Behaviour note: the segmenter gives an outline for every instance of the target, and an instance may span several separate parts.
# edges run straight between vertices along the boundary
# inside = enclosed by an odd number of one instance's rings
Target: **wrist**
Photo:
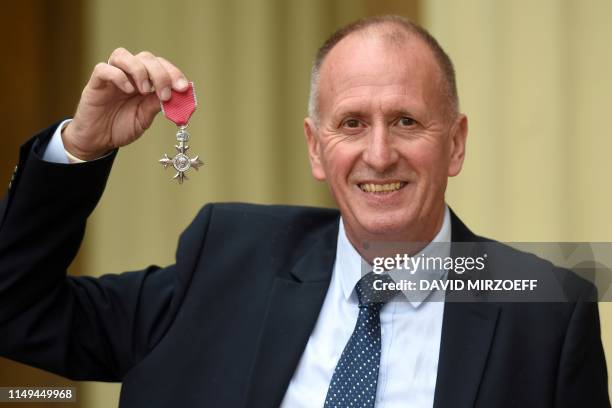
[[[79,147],[74,141],[75,140],[74,133],[74,129],[71,122],[61,130],[61,137],[65,152],[68,158],[71,163],[77,163],[95,160],[105,155],[107,151],[87,151]]]

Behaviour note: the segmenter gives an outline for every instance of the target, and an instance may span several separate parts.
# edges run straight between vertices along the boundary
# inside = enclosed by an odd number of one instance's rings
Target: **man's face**
[[[315,178],[327,181],[342,214],[349,238],[356,247],[369,240],[404,241],[408,240],[426,242],[432,239],[441,226],[444,210],[444,194],[448,177],[459,173],[463,161],[467,123],[465,116],[450,113],[438,66],[430,50],[421,40],[414,38],[402,44],[391,43],[379,36],[366,36],[362,33],[353,33],[336,45],[326,57],[320,71],[318,108],[319,114],[318,122],[311,118],[304,120],[312,172]]]

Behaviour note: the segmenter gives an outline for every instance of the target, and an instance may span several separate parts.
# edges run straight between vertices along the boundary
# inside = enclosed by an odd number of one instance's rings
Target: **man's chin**
[[[411,226],[410,220],[404,219],[398,219],[394,217],[386,215],[381,215],[379,216],[371,217],[361,223],[361,228],[365,233],[369,239],[380,241],[397,241],[407,239],[410,234]]]

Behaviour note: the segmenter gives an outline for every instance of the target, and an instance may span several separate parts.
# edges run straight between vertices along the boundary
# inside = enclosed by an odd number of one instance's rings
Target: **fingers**
[[[140,53],[133,57],[135,61],[139,62],[144,66],[146,74],[151,81],[160,100],[165,101],[171,98],[172,79],[166,69],[162,66],[154,55],[146,51]]]
[[[171,88],[181,91],[187,87],[187,82],[185,77],[181,71],[165,59],[154,56],[151,52],[144,51],[134,56],[130,52],[123,48],[117,48],[111,55],[108,62],[109,65],[123,71],[130,80],[137,86],[140,93],[147,94],[154,90],[160,100],[165,101],[171,98]]]
[[[168,61],[162,57],[156,57],[159,62],[166,70],[170,75],[172,79],[173,88],[178,91],[184,91],[188,86],[188,82],[186,78],[182,72],[172,64]]]
[[[141,94],[149,94],[152,90],[152,85],[149,79],[149,75],[145,66],[142,62],[134,57],[130,52],[123,48],[118,48],[113,51],[108,61],[108,64],[121,70],[127,74],[138,89]]]
[[[95,66],[90,82],[91,86],[95,89],[104,87],[107,82],[111,82],[118,88],[129,94],[135,91],[134,87],[125,72],[118,68],[104,63],[100,63]]]

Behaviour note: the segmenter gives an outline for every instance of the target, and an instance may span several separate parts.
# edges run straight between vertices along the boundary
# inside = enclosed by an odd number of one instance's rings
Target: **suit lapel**
[[[479,295],[472,300],[448,298],[444,310],[437,379],[434,400],[434,408],[454,407],[461,408],[474,406],[494,335],[499,312],[499,306],[492,303],[486,303]],[[452,230],[452,242],[460,244],[452,246],[452,256],[474,256],[473,247],[482,239],[473,234],[459,219],[451,210]],[[453,273],[448,279],[470,279],[470,276],[460,276]]]
[[[451,407],[456,408],[466,408],[474,406],[494,334],[499,311],[499,306],[482,302],[470,303],[454,302],[456,303],[445,303],[438,369],[434,400],[434,408],[441,408]]]
[[[335,257],[338,227],[337,221],[322,234],[322,238],[300,259],[291,272],[294,279],[276,277],[269,294],[267,310],[260,337],[253,367],[250,376],[246,407],[265,407],[278,406],[281,402],[288,385],[314,327],[330,282]]]

